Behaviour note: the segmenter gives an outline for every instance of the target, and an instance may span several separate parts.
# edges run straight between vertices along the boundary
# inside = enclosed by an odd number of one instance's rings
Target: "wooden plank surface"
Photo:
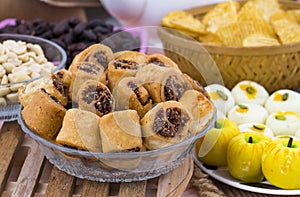
[[[29,141],[30,150],[26,158],[17,181],[18,182],[17,186],[12,194],[12,197],[29,197],[34,195],[35,191],[35,189],[39,181],[40,174],[41,174],[44,161],[44,155],[40,150],[38,144],[34,141]]]
[[[194,165],[191,154],[188,157],[181,166],[177,168],[170,173],[160,176],[159,180],[158,185],[157,197],[164,197],[181,196],[185,190],[193,174],[193,167]]]
[[[72,176],[66,173],[61,171],[55,167],[53,167],[51,174],[45,194],[46,197],[68,197],[72,196],[75,184],[75,177]]]
[[[126,183],[105,183],[80,179],[72,176],[62,171],[55,167],[46,160],[37,143],[28,136],[23,133],[17,122],[10,122],[4,124],[0,132],[0,143],[2,147],[0,150],[0,176],[1,186],[0,197],[16,196],[17,197],[22,196],[43,197],[47,196],[51,197],[55,196],[60,197],[79,197],[83,196],[116,197],[129,197],[133,196],[137,197],[152,196],[156,196],[158,187],[160,189],[160,196],[167,194],[170,196],[181,196],[188,182],[192,168],[192,160],[190,156],[185,162],[176,169],[170,172],[168,176],[164,175],[150,180]],[[167,182],[163,184],[166,180]]]
[[[20,127],[17,122],[10,122],[4,124],[0,132],[0,146],[1,144],[0,153],[0,194],[2,193],[4,188],[6,184],[7,178],[8,178],[11,167],[11,163],[16,150],[18,148],[22,141],[24,135]]]
[[[142,197],[146,196],[146,189],[147,181],[138,181],[140,182],[123,183],[120,184],[119,197],[131,197],[133,196],[138,197]]]
[[[93,181],[85,180],[83,184],[83,188],[82,191],[81,196],[91,196],[108,197],[109,193],[109,183],[102,183]]]

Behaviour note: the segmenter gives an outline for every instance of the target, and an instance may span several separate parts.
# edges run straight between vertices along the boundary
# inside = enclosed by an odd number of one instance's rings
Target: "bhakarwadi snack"
[[[78,62],[77,64],[73,64],[72,72],[73,72],[69,90],[68,94],[72,101],[77,102],[79,101],[77,99],[78,95],[78,91],[83,83],[88,80],[93,80],[101,82],[101,83],[106,84],[106,78],[105,69],[101,64],[97,64],[90,62]]]
[[[113,53],[110,47],[105,46],[107,45],[99,44],[93,44],[75,56],[69,68],[73,75],[73,70],[74,66],[76,70],[76,68],[78,63],[83,62],[88,62],[96,64],[105,68],[106,69],[108,65],[108,64],[113,58]]]
[[[31,82],[20,88],[19,89],[19,97],[20,103],[24,106],[28,105],[32,100],[33,96],[37,93],[35,92],[41,89],[45,89],[45,91],[58,99],[60,103],[64,106],[68,104],[68,98],[67,94],[68,90],[68,81],[65,80],[71,76],[65,76],[70,74],[69,72],[65,72],[59,71],[60,74],[52,73],[47,74],[46,76],[37,80]]]
[[[24,108],[21,113],[25,123],[30,129],[42,137],[48,140],[53,140],[61,127],[66,110],[56,98],[52,94],[47,93],[45,89],[40,89],[34,92],[33,97],[28,105],[24,106]]]
[[[195,80],[188,75],[184,73],[183,74],[184,77],[188,83],[188,87],[192,87],[190,88],[200,92],[201,93],[209,99],[210,99],[210,96],[206,89],[203,87],[199,81]]]
[[[147,149],[152,150],[164,147],[181,142],[181,141],[185,140],[188,134],[188,130],[190,126],[192,119],[191,115],[188,111],[180,102],[174,101],[168,101],[159,103],[153,108],[147,112],[141,121],[142,129],[142,133],[144,140],[144,145]]]
[[[179,69],[177,64],[172,60],[166,56],[161,54],[156,53],[154,54],[148,55],[147,57],[146,64],[150,64],[150,63],[164,67],[170,67],[174,68]]]
[[[139,115],[141,119],[145,114],[147,112],[151,109],[152,105],[152,99],[149,94],[147,90],[144,88],[142,84],[137,78],[133,77],[126,77],[122,79],[121,79],[117,85],[114,89],[112,93],[114,98],[115,98],[115,110],[123,110],[132,109],[137,111],[138,115]]]
[[[191,124],[189,128],[189,132],[193,134],[196,134],[202,131],[209,122],[213,117],[215,110],[215,109],[213,105],[208,98],[201,93],[195,90],[187,90],[182,96],[179,101],[186,109],[190,112],[192,120]]]
[[[110,90],[113,91],[113,89],[119,81],[121,79],[125,77],[135,76],[136,73],[138,69],[141,65],[145,64],[147,60],[147,56],[144,54],[139,52],[133,51],[121,51],[123,52],[119,52],[114,55],[114,59],[109,63],[108,67],[108,71],[107,75],[108,79],[108,85]]]
[[[152,98],[154,102],[158,103],[170,100],[179,100],[185,90],[188,88],[189,84],[185,79],[183,75],[179,70],[169,67],[162,67],[151,63],[144,66],[139,69],[136,74],[136,78],[140,80],[145,88],[147,89]]]
[[[101,152],[101,145],[99,128],[98,123],[99,125],[99,116],[91,112],[86,111],[74,108],[67,110],[65,115],[62,126],[56,138],[56,143],[81,150],[85,150],[95,152]]]
[[[84,83],[83,83],[78,91],[78,105],[79,109],[86,110],[94,113],[101,117],[102,116],[106,114],[111,113],[114,107],[114,100],[112,95],[109,89],[105,85],[100,82],[93,80],[88,80]]]
[[[127,151],[140,152],[143,148],[140,120],[139,116],[135,110],[125,110],[121,111],[116,111],[112,113],[102,116],[99,123],[101,140],[102,148],[103,152],[114,152]]]

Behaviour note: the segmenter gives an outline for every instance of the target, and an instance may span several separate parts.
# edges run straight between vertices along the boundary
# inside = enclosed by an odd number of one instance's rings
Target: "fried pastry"
[[[36,92],[40,90],[41,89],[45,89],[46,92],[53,96],[57,98],[60,103],[64,106],[68,104],[68,98],[67,94],[68,88],[66,84],[65,84],[61,74],[51,73],[49,73],[44,77],[37,80],[31,82],[19,88],[19,95],[18,95],[20,103],[24,106],[28,105],[32,100],[32,99]]]
[[[145,88],[147,89],[153,100],[156,103],[162,102],[170,100],[179,100],[183,93],[188,87],[188,83],[184,78],[182,73],[176,69],[169,67],[162,67],[151,63],[144,66],[139,69],[135,77],[140,80]]]
[[[139,52],[133,51],[123,51],[115,54],[115,58],[110,63],[109,62],[107,75],[108,79],[108,85],[110,90],[113,91],[113,89],[116,85],[120,79],[125,78],[123,77],[135,76],[135,75],[137,71],[140,66],[146,63],[147,56],[144,54]]]
[[[152,106],[152,100],[147,90],[146,90],[138,79],[134,77],[126,77],[120,80],[120,81],[114,89],[112,93],[114,98],[115,98],[115,110],[124,110],[131,109],[136,110],[140,118],[144,116],[147,111],[149,111]]]
[[[205,26],[207,31],[214,33],[221,27],[222,27],[236,20],[238,11],[239,10],[241,6],[239,2],[231,1],[227,1],[229,2],[223,2],[218,4],[212,9],[205,14],[202,20],[202,21]]]
[[[69,96],[74,102],[78,102],[77,97],[78,91],[80,87],[85,81],[89,80],[93,80],[98,81],[104,84],[106,84],[106,78],[105,69],[102,65],[93,63],[91,62],[79,62],[75,65],[74,63],[72,70],[72,79],[70,85],[69,92]]]
[[[95,152],[101,152],[101,146],[99,126],[99,116],[91,112],[86,111],[74,108],[67,110],[65,117],[64,117],[62,126],[56,138],[56,142],[62,145],[84,150]]]
[[[190,88],[200,92],[201,93],[209,99],[210,99],[210,96],[206,89],[203,87],[199,81],[195,80],[188,75],[184,73],[183,74],[184,78],[186,79],[189,84],[189,87],[192,87]]]
[[[81,62],[87,62],[96,64],[96,65],[104,67],[104,69],[106,69],[108,65],[109,62],[113,59],[114,55],[112,50],[108,46],[101,44],[97,43],[99,44],[94,44],[85,49],[81,52],[75,56],[69,68],[73,75],[74,70],[73,72],[74,67],[76,71],[77,64]]]
[[[191,14],[187,12],[178,10],[180,11],[173,11],[168,13],[163,17],[161,22],[163,26],[167,27],[174,28],[187,32],[189,32],[192,34],[201,34],[205,33],[205,27],[202,22]]]
[[[180,102],[174,101],[167,101],[159,103],[145,114],[141,121],[142,129],[142,134],[144,141],[144,145],[147,149],[152,150],[158,149],[164,147],[174,144],[178,143],[186,139],[192,118],[190,114],[186,109]]]
[[[142,150],[142,142],[141,131],[140,118],[135,110],[125,110],[121,111],[116,111],[105,115],[100,118],[100,123],[99,123],[102,148],[103,152],[114,152],[127,151],[138,152]]]
[[[67,87],[67,89],[70,87],[72,78],[72,74],[69,70],[63,69],[61,69],[57,71],[56,74],[60,79],[62,79],[63,82],[65,87]]]
[[[192,117],[192,122],[190,127],[189,128],[189,132],[193,134],[196,134],[202,131],[207,125],[213,117],[214,115],[215,109],[211,101],[205,96],[201,93],[195,90],[187,90],[180,99],[179,101],[190,113]]]
[[[94,113],[101,117],[102,116],[111,112],[112,112],[114,105],[114,100],[112,95],[109,89],[105,85],[100,82],[93,80],[86,80],[88,81],[84,82],[78,91],[78,105],[79,109],[86,110]]]
[[[179,69],[177,64],[172,60],[166,56],[161,54],[157,54],[159,53],[155,54],[152,54],[147,56],[147,64],[153,63],[153,64],[165,67],[172,67],[178,69]]]
[[[52,140],[54,139],[62,124],[64,116],[65,116],[66,110],[55,97],[48,93],[47,93],[45,89],[38,89],[33,95],[33,97],[30,103],[24,107],[21,113],[24,121],[29,128],[36,133],[42,137],[48,140]]]

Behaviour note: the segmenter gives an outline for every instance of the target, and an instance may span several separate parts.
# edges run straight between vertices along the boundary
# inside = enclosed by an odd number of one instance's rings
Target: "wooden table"
[[[47,196],[51,197],[70,196],[120,196],[124,197],[162,196],[181,196],[190,180],[193,173],[193,161],[190,155],[181,166],[167,174],[156,178],[145,181],[126,183],[103,183],[80,179],[67,174],[59,170],[51,164],[45,158],[37,143],[29,137],[23,133],[17,122],[8,122],[3,124],[0,133],[0,193],[2,197],[10,196],[23,197],[32,196],[36,197]]]
[[[175,197],[181,196],[189,184],[195,190],[196,194],[191,196],[210,197],[224,196],[245,197],[264,197],[271,196],[241,190],[229,186],[211,178],[194,164],[191,156],[187,158],[185,162],[176,169],[165,175],[145,181],[126,183],[103,183],[80,179],[67,174],[59,170],[50,163],[48,161],[40,150],[38,144],[29,137],[24,134],[17,122],[8,122],[3,124],[0,133],[0,196],[5,197],[9,196],[22,197],[32,196],[37,197],[47,196],[52,197],[70,196],[74,197],[87,196],[131,197],[158,196],[162,197],[166,196]]]

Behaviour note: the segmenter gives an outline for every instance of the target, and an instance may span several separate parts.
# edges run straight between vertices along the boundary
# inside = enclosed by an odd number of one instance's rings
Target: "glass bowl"
[[[123,182],[140,181],[154,178],[167,173],[178,167],[186,158],[190,154],[196,140],[202,137],[209,130],[213,127],[216,117],[215,113],[211,120],[207,122],[206,126],[202,131],[195,135],[189,137],[180,143],[154,150],[142,152],[127,152],[107,153],[83,151],[59,145],[53,142],[47,140],[41,137],[28,128],[22,117],[21,111],[19,112],[18,121],[23,131],[37,142],[48,160],[59,169],[69,174],[79,178],[102,182]]]
[[[16,82],[9,80],[7,84],[1,75],[0,92],[0,121],[12,121],[17,119],[18,112],[20,111],[21,106],[18,99],[18,90],[22,85],[40,78],[44,76],[49,72],[54,72],[65,67],[67,57],[66,53],[60,46],[53,42],[39,37],[19,34],[0,34],[0,41],[3,50],[3,42],[7,40],[22,41],[28,44],[36,44],[40,46],[44,55],[48,62],[52,62],[54,66],[49,69],[42,68],[42,71],[38,72],[37,70],[41,68],[32,66],[33,62],[37,61],[44,62],[41,60],[37,60],[33,58],[42,58],[40,51],[27,50],[23,53],[24,48],[19,50],[15,49],[15,55],[12,54],[8,55],[8,52],[1,51],[1,45],[0,48],[0,58],[1,72],[4,67],[6,74],[5,74],[9,79],[9,75],[12,71],[10,69],[9,65],[13,64],[15,66],[14,68],[20,67],[21,63],[25,68],[25,65],[30,68],[32,72],[35,72],[35,74],[30,75],[30,78],[24,78],[24,80],[19,80]],[[7,64],[7,67],[1,66],[8,62],[12,64]],[[29,51],[33,52],[29,56]],[[7,56],[11,57],[9,61]],[[33,56],[35,52],[36,57]],[[27,53],[26,55],[23,54]]]

